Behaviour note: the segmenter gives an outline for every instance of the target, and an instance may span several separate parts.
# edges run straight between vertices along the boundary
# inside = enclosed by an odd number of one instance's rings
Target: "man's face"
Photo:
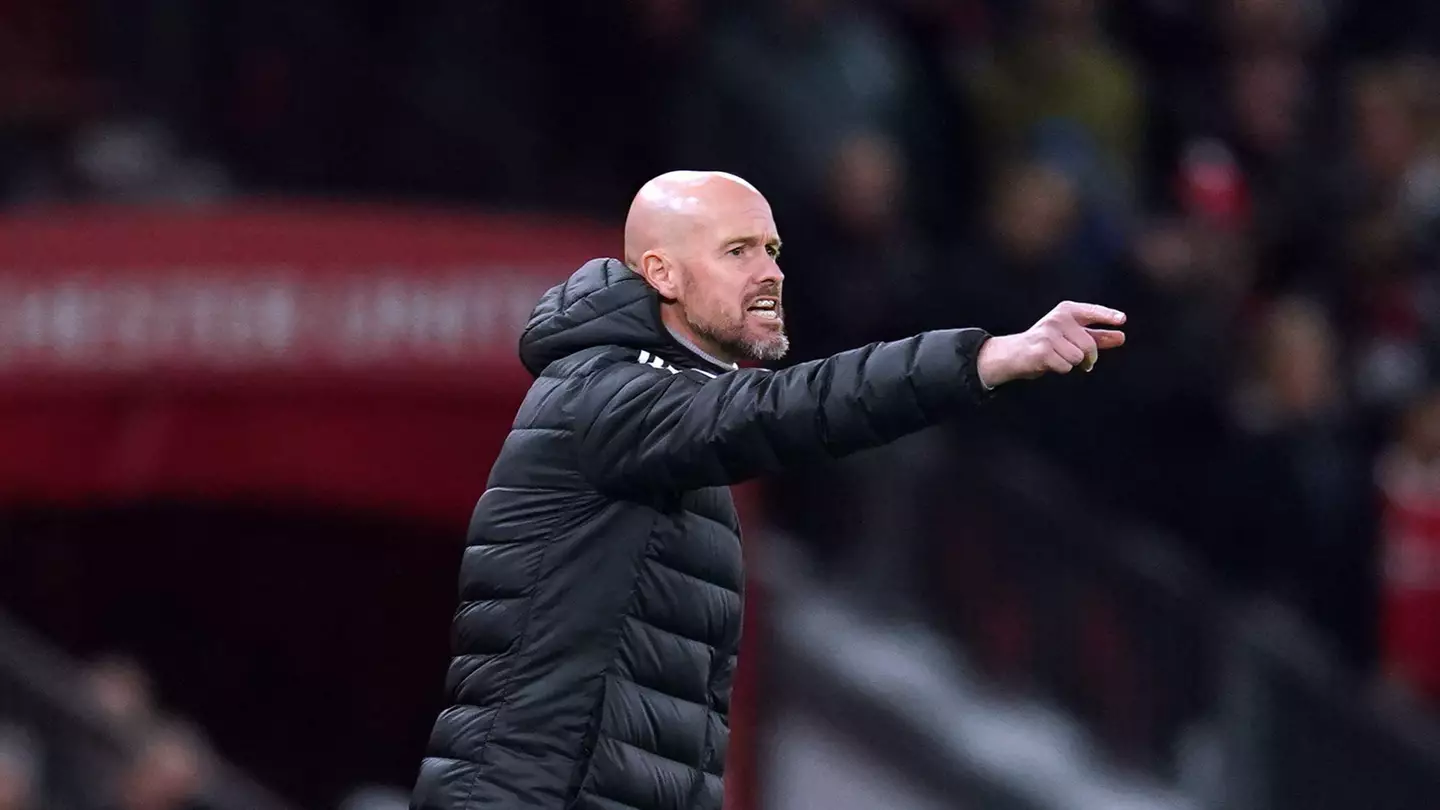
[[[687,325],[706,347],[727,358],[766,361],[782,359],[789,347],[781,302],[783,275],[777,263],[781,244],[769,206],[760,195],[735,187],[735,194],[726,194],[710,215],[698,219],[677,260],[678,301]]]

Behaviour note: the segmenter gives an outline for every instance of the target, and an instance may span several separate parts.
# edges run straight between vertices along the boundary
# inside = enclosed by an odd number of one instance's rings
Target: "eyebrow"
[[[778,251],[782,246],[783,242],[778,236],[770,240],[765,240],[758,236],[750,235],[752,236],[739,236],[728,239],[722,243],[726,246],[739,245],[757,245],[763,242],[768,245],[772,246]]]

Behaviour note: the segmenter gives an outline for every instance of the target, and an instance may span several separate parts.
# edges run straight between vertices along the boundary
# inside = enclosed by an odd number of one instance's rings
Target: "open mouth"
[[[754,300],[747,309],[748,312],[762,318],[773,320],[778,320],[781,314],[778,299],[771,297],[762,297]]]

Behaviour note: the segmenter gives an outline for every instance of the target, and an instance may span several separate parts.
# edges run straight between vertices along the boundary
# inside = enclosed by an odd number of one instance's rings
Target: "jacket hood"
[[[639,349],[654,349],[672,342],[660,318],[658,295],[644,280],[618,259],[606,258],[590,260],[562,283],[547,291],[536,306],[520,338],[519,353],[522,364],[536,377],[553,362],[585,349],[602,345],[611,345]]]

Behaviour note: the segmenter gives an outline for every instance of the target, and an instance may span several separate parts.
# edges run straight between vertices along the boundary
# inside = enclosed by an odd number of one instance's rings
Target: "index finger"
[[[1066,302],[1066,311],[1082,325],[1098,324],[1118,326],[1126,323],[1126,315],[1122,311],[1094,304]]]

